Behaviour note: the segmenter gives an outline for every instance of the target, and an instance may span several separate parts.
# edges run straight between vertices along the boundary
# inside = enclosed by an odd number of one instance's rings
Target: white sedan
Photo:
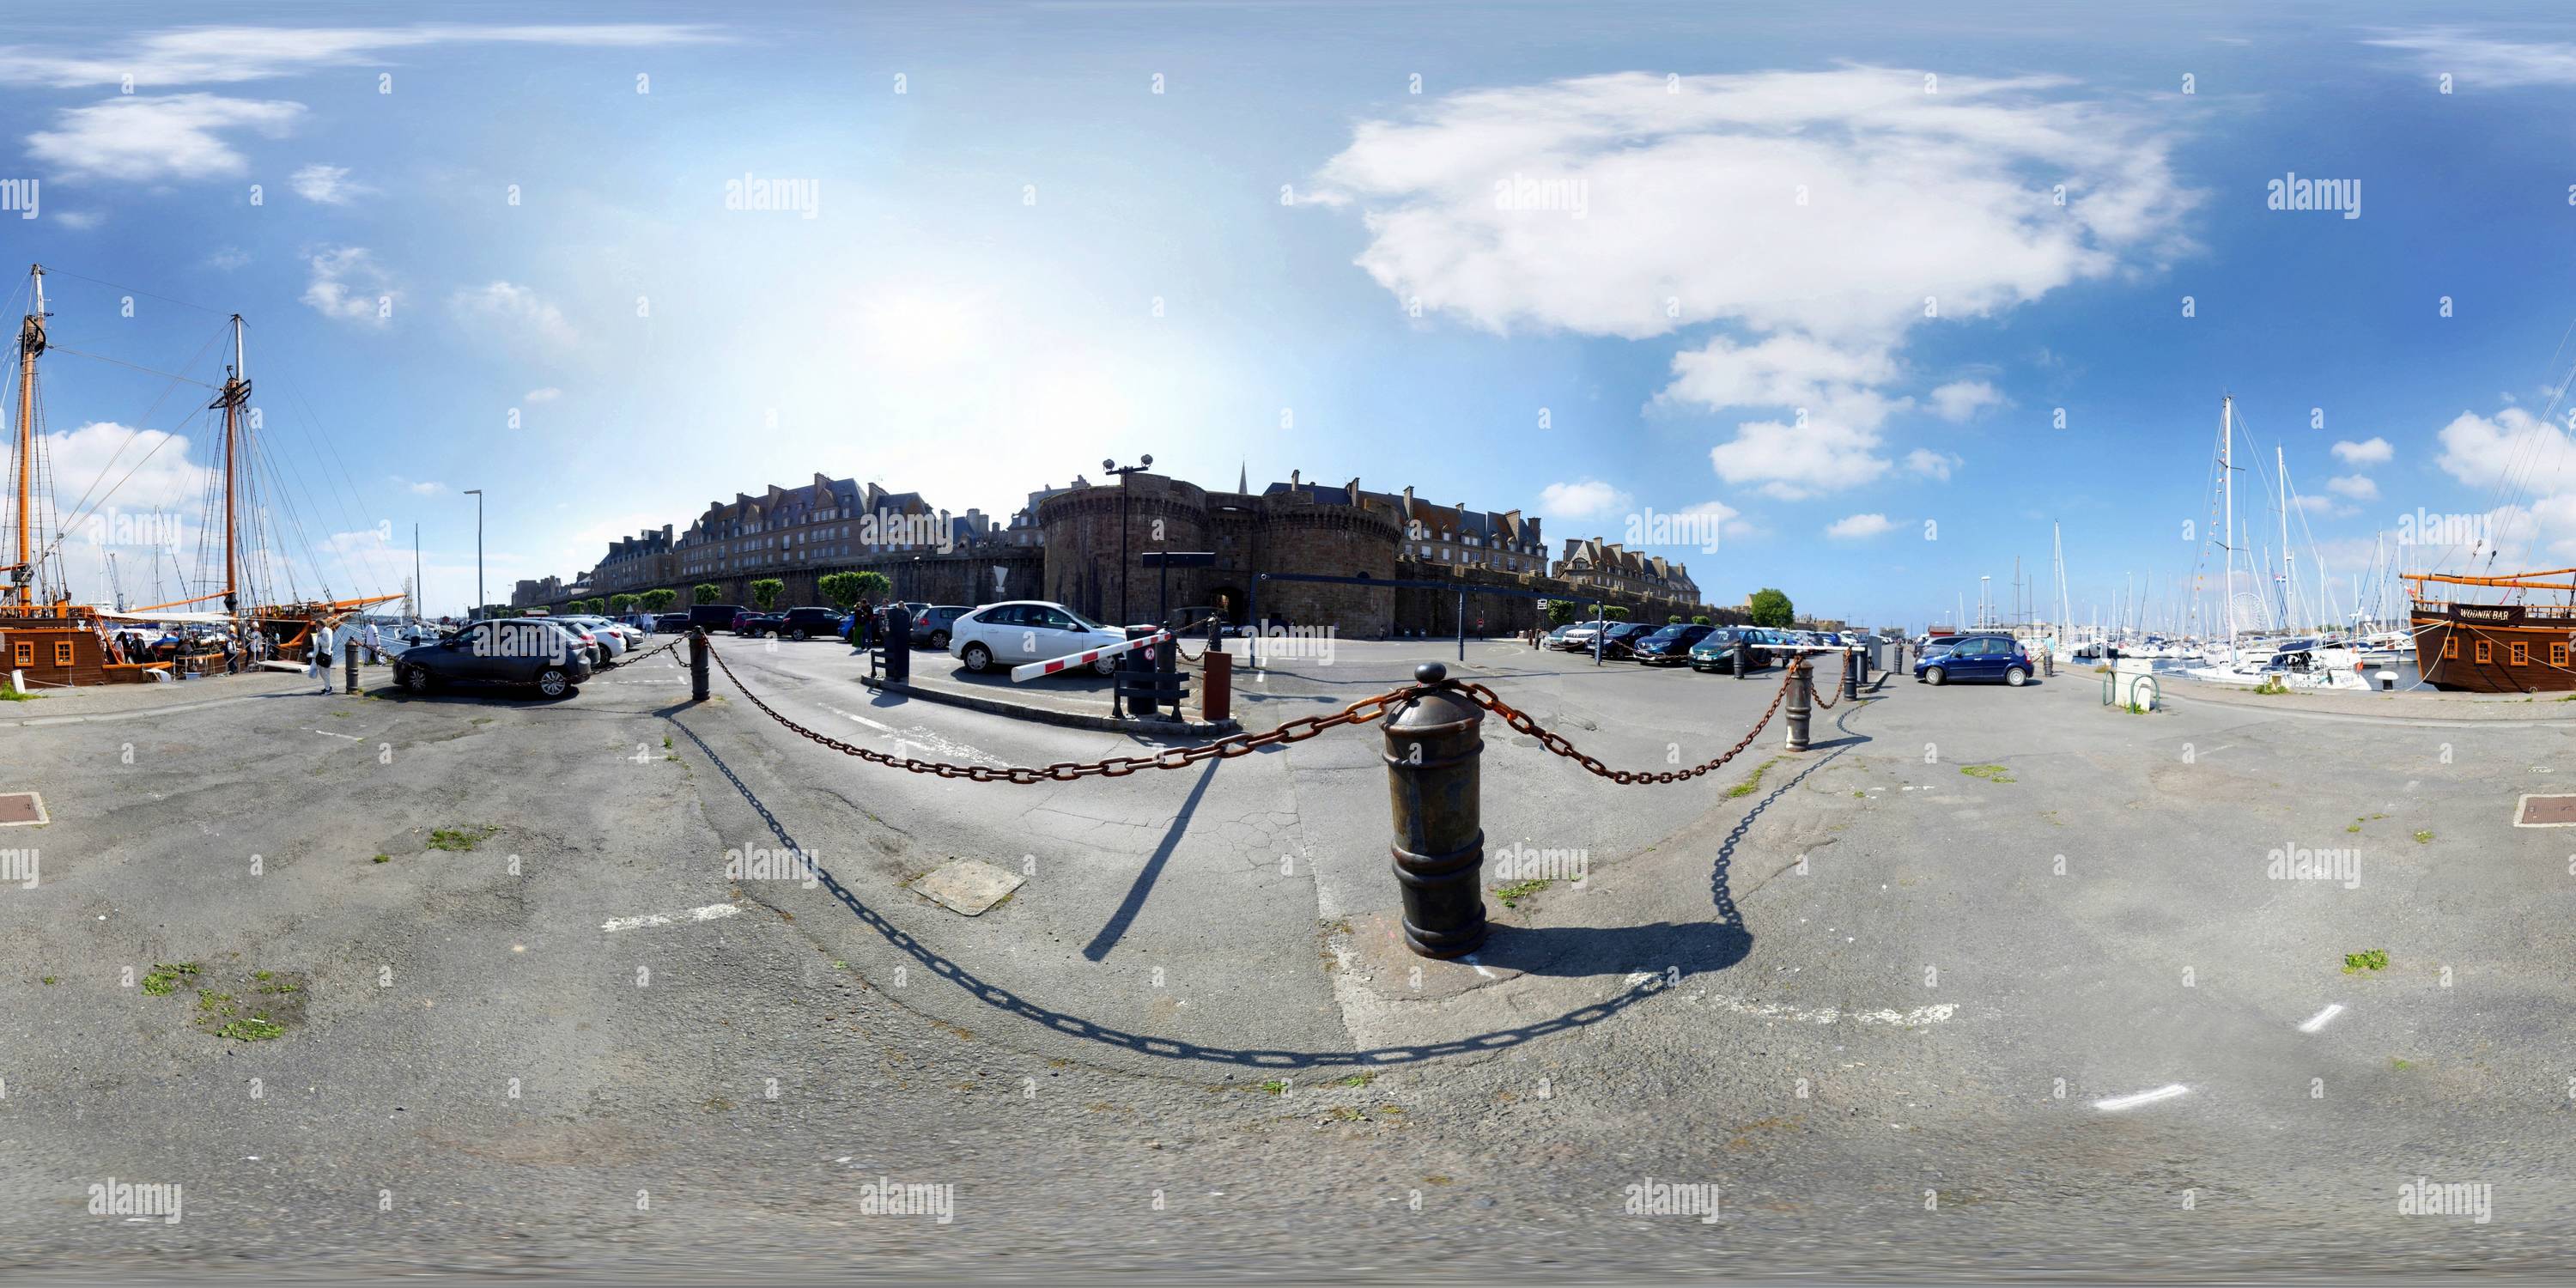
[[[1061,604],[1043,601],[1012,601],[980,607],[956,619],[950,628],[949,651],[971,672],[983,672],[997,664],[1010,665],[1054,659],[1126,641],[1127,633],[1098,623]],[[1097,674],[1110,675],[1116,667],[1115,658],[1103,658],[1092,665]]]

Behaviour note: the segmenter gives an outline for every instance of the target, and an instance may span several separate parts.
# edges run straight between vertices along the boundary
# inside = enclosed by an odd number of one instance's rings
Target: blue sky
[[[2128,574],[2171,587],[2200,561],[2219,396],[2233,390],[2266,459],[2277,443],[2302,494],[2301,567],[2322,555],[2346,603],[2374,539],[2416,511],[2493,517],[2505,567],[2576,563],[2576,461],[2542,413],[2565,375],[2576,48],[2544,7],[2463,7],[2432,28],[2395,6],[2166,6],[2153,17],[2071,16],[2058,5],[1799,7],[1105,4],[1020,6],[441,6],[253,6],[100,6],[14,23],[0,50],[0,177],[39,180],[37,218],[0,210],[0,263],[45,262],[58,345],[217,380],[200,348],[231,310],[245,315],[270,450],[335,591],[397,590],[417,521],[433,609],[471,595],[474,486],[486,489],[488,582],[583,571],[610,539],[818,469],[1005,515],[1031,490],[1139,453],[1204,484],[1305,476],[1545,514],[1550,538],[1623,533],[1644,512],[1714,515],[1721,548],[1667,547],[1720,603],[1773,584],[1819,612],[1920,625],[2023,564],[2046,583],[2051,521],[2062,523],[2075,613],[2108,607]],[[45,371],[62,509],[178,431],[113,502],[193,512],[212,444],[159,378],[63,353]],[[2360,215],[2266,209],[2267,183],[2291,175],[2358,181]],[[814,212],[726,209],[728,180],[809,180]],[[2483,562],[2485,551],[2415,548],[2410,564]],[[97,595],[95,550],[73,547],[74,588]]]

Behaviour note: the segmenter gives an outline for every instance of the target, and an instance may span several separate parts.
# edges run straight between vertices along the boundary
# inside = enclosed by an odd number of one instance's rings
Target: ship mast
[[[32,432],[36,359],[46,346],[45,319],[41,264],[31,266],[31,311],[23,318],[19,341],[19,392],[17,412],[16,555],[11,571],[16,605],[23,609],[33,607],[35,571],[32,560],[34,438]]]
[[[2227,567],[2222,582],[2222,595],[2226,605],[2229,653],[2232,660],[2236,651],[2237,622],[2235,601],[2232,591],[2235,534],[2233,528],[2232,395],[2222,395],[2222,475],[2225,500],[2225,526],[2222,546],[2226,551]]]
[[[242,428],[240,414],[250,391],[244,355],[243,320],[238,313],[230,317],[235,353],[226,381],[214,405],[224,412],[224,482],[225,498],[224,579],[223,603],[225,611],[234,618],[236,638],[241,638],[241,615],[238,594],[238,463]]]

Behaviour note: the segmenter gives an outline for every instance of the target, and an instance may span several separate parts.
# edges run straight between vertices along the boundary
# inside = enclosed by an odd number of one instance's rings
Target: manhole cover
[[[979,916],[1023,885],[1023,877],[977,860],[959,859],[944,865],[912,883],[912,889],[953,911],[969,917]]]
[[[32,792],[0,793],[0,826],[31,825],[44,825],[49,821],[38,795]]]
[[[2576,795],[2561,794],[2549,795],[2532,794],[2521,796],[2515,827],[2563,827],[2576,826]]]

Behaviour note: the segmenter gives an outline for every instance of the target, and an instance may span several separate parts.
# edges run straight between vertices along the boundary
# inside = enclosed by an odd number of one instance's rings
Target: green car
[[[1702,638],[1689,651],[1689,664],[1694,671],[1735,671],[1741,644],[1748,632],[1741,627],[1719,627]],[[1761,666],[1758,660],[1754,664],[1757,669]]]

